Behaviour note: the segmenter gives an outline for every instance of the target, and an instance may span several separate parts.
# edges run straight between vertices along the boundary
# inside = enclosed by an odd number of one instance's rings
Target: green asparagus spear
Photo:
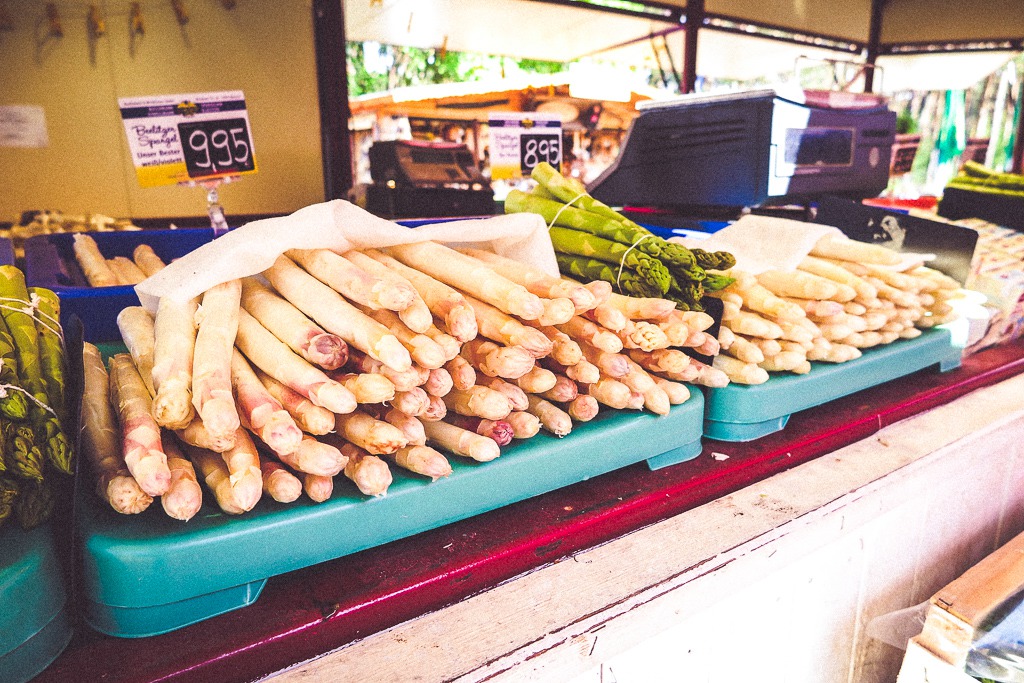
[[[22,528],[27,530],[37,527],[49,518],[54,510],[55,498],[51,485],[46,481],[37,483],[32,483],[22,486],[19,494],[14,503],[15,512]]]
[[[0,423],[0,434],[3,438],[5,453],[13,473],[23,479],[39,481],[43,480],[44,456],[41,450],[34,442],[34,433],[31,426],[27,423],[14,422],[4,419]]]
[[[14,504],[19,492],[19,487],[16,481],[10,478],[0,477],[0,527],[2,527],[7,518],[9,518],[14,509]]]
[[[18,367],[17,356],[13,340],[5,324],[0,316],[0,384],[9,386],[0,388],[0,415],[17,420],[24,420],[28,415],[28,399],[21,391],[9,387],[18,387],[22,386],[18,373]]]
[[[697,265],[706,270],[727,270],[735,266],[735,258],[731,253],[723,251],[709,252],[698,248],[690,249],[697,261]]]
[[[582,256],[571,255],[555,252],[560,272],[587,281],[601,280],[611,283],[620,291],[625,294],[641,297],[660,297],[664,295],[660,288],[654,287],[649,280],[637,275],[635,271],[624,267],[620,273],[618,267],[605,262]]]
[[[620,243],[605,239],[589,233],[554,226],[549,232],[555,251],[559,253],[586,257],[602,261],[614,265],[616,269],[621,267],[630,269],[640,278],[648,282],[653,296],[666,293],[669,287],[671,276],[665,265],[657,259]]]
[[[638,225],[624,219],[618,221],[580,209],[566,206],[560,202],[513,189],[507,196],[505,202],[506,213],[530,212],[540,214],[547,223],[593,234],[607,240],[614,241],[658,259],[677,272],[678,276],[702,279],[703,274],[690,250],[682,245],[669,242]]]
[[[59,300],[56,294],[48,289],[33,287],[28,292],[38,303],[38,317],[36,321],[42,375],[44,379],[49,405],[60,415],[64,415],[64,355],[59,323],[60,307]]]
[[[534,167],[530,177],[535,180],[562,203],[567,204],[571,202],[573,206],[613,221],[620,222],[626,219],[610,207],[589,195],[583,186],[563,176],[560,171],[547,162],[543,162]]]
[[[73,471],[73,454],[71,446],[63,431],[58,416],[42,407],[50,405],[41,367],[38,336],[36,330],[34,317],[25,311],[30,310],[28,293],[22,272],[14,266],[0,266],[0,298],[7,300],[0,310],[13,339],[18,357],[19,375],[25,388],[37,400],[30,403],[29,414],[39,442],[44,448],[47,458],[56,469],[70,475]],[[16,302],[24,302],[25,309],[21,309]]]

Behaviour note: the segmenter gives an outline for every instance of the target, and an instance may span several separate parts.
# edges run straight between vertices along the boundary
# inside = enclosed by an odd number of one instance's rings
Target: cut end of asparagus
[[[110,479],[106,486],[105,497],[113,509],[120,514],[138,514],[146,510],[153,501],[152,497],[142,491],[135,479],[129,475],[119,475]]]
[[[195,415],[195,411],[192,402],[191,390],[180,385],[176,388],[165,384],[158,390],[152,406],[153,417],[161,427],[174,430],[183,429],[190,423]]]
[[[215,440],[225,439],[233,436],[240,426],[240,421],[233,398],[217,396],[206,401],[199,412],[206,430],[210,437]]]
[[[348,358],[348,348],[346,342],[335,334],[324,333],[315,336],[311,339],[303,355],[309,362],[326,370],[334,370],[344,365]]]
[[[202,490],[197,482],[186,478],[181,478],[176,481],[174,486],[165,494],[161,498],[161,505],[168,516],[181,521],[187,521],[197,514],[202,504]]]
[[[148,495],[154,497],[160,496],[167,492],[171,481],[171,473],[168,467],[165,453],[159,450],[151,449],[142,457],[138,461],[133,474],[140,488]]]
[[[249,467],[230,475],[229,479],[235,502],[244,511],[250,511],[259,500],[262,494],[262,471],[257,467]]]

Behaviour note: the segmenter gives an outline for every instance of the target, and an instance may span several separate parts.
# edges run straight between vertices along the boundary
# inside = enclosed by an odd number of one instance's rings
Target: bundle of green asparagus
[[[36,527],[52,514],[54,499],[54,476],[73,474],[74,470],[73,449],[65,429],[69,423],[64,396],[65,355],[62,332],[59,321],[59,300],[53,292],[39,288],[27,288],[22,272],[13,266],[0,266],[0,526],[13,514],[24,528]]]
[[[991,169],[977,162],[967,161],[961,169],[960,173],[950,180],[946,187],[1011,196],[1024,197],[1024,175],[998,172]]]
[[[706,272],[710,270],[725,270],[735,265],[735,259],[726,252],[708,252],[668,242],[589,195],[582,183],[563,176],[551,164],[543,163],[535,167],[531,176],[538,184],[532,193],[513,190],[505,199],[505,213],[531,212],[541,215],[548,224],[561,273],[587,281],[603,280],[616,286],[621,293],[633,296],[663,298],[674,301],[681,310],[702,311],[701,300],[705,291],[718,291],[733,281],[724,275]]]

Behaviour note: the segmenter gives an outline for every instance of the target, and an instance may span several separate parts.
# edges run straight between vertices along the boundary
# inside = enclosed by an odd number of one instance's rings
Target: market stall
[[[420,134],[447,137],[438,147],[411,143],[392,155],[458,175],[458,160],[438,160],[465,142],[477,161],[484,113],[553,114],[555,134],[511,121],[515,177],[498,214],[391,221],[344,200],[308,201],[308,153],[291,162],[293,190],[264,192],[259,173],[289,158],[289,136],[247,115],[268,93],[247,100],[236,91],[121,98],[119,124],[139,187],[165,193],[143,213],[206,202],[211,228],[140,229],[135,221],[87,217],[51,232],[52,212],[30,213],[0,274],[0,371],[0,535],[0,604],[18,605],[0,643],[0,667],[18,680],[217,681],[344,679],[649,680],[672,667],[720,681],[722,659],[741,648],[752,656],[729,673],[885,681],[903,658],[868,626],[875,617],[919,600],[1024,528],[1020,488],[1022,237],[989,208],[1024,205],[1021,176],[967,163],[950,188],[973,201],[957,214],[953,202],[926,216],[861,205],[886,189],[896,129],[896,113],[867,92],[777,89],[647,100],[636,93],[620,108],[552,80],[410,99],[398,92],[349,105],[354,115],[467,124]],[[549,151],[588,111],[616,119],[621,144],[600,174],[575,174]],[[820,42],[830,50],[879,49],[880,27],[855,24],[856,2]],[[665,36],[685,17],[670,4],[625,9],[623,48],[659,20]],[[274,215],[237,226],[226,221],[218,193],[251,182],[252,208]],[[742,31],[754,8],[690,5],[685,19]],[[337,138],[323,127],[323,182],[330,198]],[[352,13],[360,31],[404,8]],[[817,5],[786,31],[812,29]],[[143,205],[132,185],[117,213]],[[810,652],[795,665],[785,646]],[[165,124],[178,136],[148,137]],[[933,555],[952,536],[956,550]],[[691,41],[681,60],[693,70]],[[423,29],[413,13],[404,30]]]

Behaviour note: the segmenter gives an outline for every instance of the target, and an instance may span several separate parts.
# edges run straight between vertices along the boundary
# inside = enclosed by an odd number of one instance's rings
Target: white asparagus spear
[[[513,432],[513,438],[518,439],[526,439],[531,438],[539,433],[541,427],[539,418],[531,413],[525,411],[514,411],[504,419],[512,428]]]
[[[349,457],[349,461],[344,471],[345,476],[353,482],[363,495],[381,496],[385,495],[393,479],[389,468],[384,460],[363,450],[350,443],[346,443],[341,447],[343,452]]]
[[[337,433],[342,436],[349,442],[375,455],[393,453],[402,447],[408,445],[408,440],[402,431],[390,423],[375,419],[362,411],[357,411],[337,417]]]
[[[619,332],[625,329],[626,325],[629,320],[623,312],[616,308],[605,303],[599,305],[583,314],[584,317],[614,332]]]
[[[335,426],[335,417],[333,413],[325,408],[313,404],[310,400],[261,371],[256,369],[257,376],[267,390],[285,409],[302,431],[314,435],[322,435],[333,431]]]
[[[584,359],[574,365],[564,367],[566,376],[579,383],[588,384],[594,383],[600,379],[600,369],[592,363]]]
[[[542,299],[543,311],[536,321],[542,325],[552,325],[565,323],[573,317],[576,313],[575,307],[572,301],[567,298],[558,298],[554,299]]]
[[[540,330],[527,326],[493,306],[471,296],[466,296],[466,300],[474,310],[480,335],[500,344],[511,346],[518,346],[524,348],[536,359],[550,354],[553,348],[553,342]]]
[[[162,446],[160,429],[151,415],[151,398],[129,354],[117,354],[110,359],[109,380],[111,402],[118,414],[121,433],[122,450],[126,466],[143,491],[152,496],[160,496],[168,490],[171,476]]]
[[[175,432],[183,443],[219,453],[227,450],[233,446],[235,437],[235,431],[226,436],[210,434],[197,414],[186,427]]]
[[[690,396],[690,392],[688,388],[685,384],[654,376],[654,380],[661,389],[665,391],[672,405],[678,405],[686,402]]]
[[[551,371],[539,366],[536,366],[527,373],[515,380],[516,384],[527,393],[542,393],[549,390],[554,387],[557,381],[556,375]]]
[[[89,285],[93,287],[100,287],[117,286],[119,282],[117,276],[111,269],[100,251],[96,242],[91,236],[81,233],[76,233],[73,237],[73,251],[77,261],[82,270]]]
[[[475,315],[463,297],[462,293],[425,273],[408,266],[389,255],[376,250],[365,250],[364,253],[403,277],[413,286],[424,301],[433,315],[443,321],[447,332],[463,343],[475,338],[477,334]]]
[[[592,396],[585,394],[579,394],[566,405],[565,409],[572,419],[579,422],[588,422],[598,415],[600,407],[597,399]]]
[[[452,376],[446,368],[431,369],[427,382],[422,386],[429,395],[443,397],[449,393],[454,387],[454,382]]]
[[[146,244],[139,244],[133,251],[133,260],[140,270],[148,277],[163,269],[166,265],[150,246]]]
[[[119,438],[118,427],[109,396],[109,377],[98,348],[87,341],[83,349],[84,385],[82,404],[82,449],[96,479],[96,490],[99,496],[120,514],[139,514],[152,503],[152,497],[143,491],[126,466]]]
[[[443,420],[447,413],[447,408],[442,397],[428,396],[427,408],[418,416],[421,421],[438,421]]]
[[[339,336],[349,344],[398,371],[408,369],[412,362],[408,352],[398,339],[379,323],[369,318],[335,291],[307,273],[283,255],[264,274],[277,291],[326,330]]]
[[[492,439],[441,421],[423,423],[428,442],[433,444],[456,455],[467,457],[479,462],[486,462],[497,458],[500,454],[500,448]]]
[[[333,493],[334,486],[333,477],[313,474],[303,474],[303,488],[308,497],[313,501],[318,503],[328,501]]]
[[[192,420],[195,410],[192,400],[192,377],[197,329],[195,319],[198,306],[198,299],[181,302],[169,297],[163,297],[159,300],[154,327],[154,346],[152,372],[152,380],[155,393],[152,407],[154,418],[163,427],[176,430],[185,428]]]
[[[450,463],[439,451],[424,445],[411,445],[402,448],[392,455],[385,456],[389,461],[393,461],[396,465],[415,473],[429,477],[433,481],[443,477],[448,477],[452,471]]]
[[[235,349],[232,358],[231,370],[233,387],[241,419],[254,432],[277,454],[287,454],[296,451],[302,438],[302,432],[291,416],[260,380],[241,352]]]
[[[183,449],[193,463],[203,481],[214,496],[214,500],[223,512],[234,515],[242,514],[245,510],[235,498],[235,492],[231,486],[230,475],[226,464],[218,453],[189,444],[185,442]]]
[[[320,476],[331,477],[341,472],[347,463],[347,457],[335,446],[324,442],[304,434],[299,448],[293,453],[279,457],[282,462],[298,472]]]
[[[187,521],[198,513],[202,505],[202,489],[198,482],[193,464],[183,454],[173,436],[165,434],[162,443],[167,457],[168,467],[171,473],[171,479],[167,490],[161,497],[161,505],[166,514],[172,518],[182,521]]]
[[[477,374],[470,362],[460,355],[452,359],[445,364],[445,369],[447,369],[451,377],[453,384],[453,388],[464,390],[474,385],[477,379]]]
[[[334,370],[344,365],[348,357],[348,348],[346,342],[338,336],[327,332],[313,322],[292,304],[253,278],[245,278],[242,282],[241,304],[245,310],[296,353],[309,362],[326,370]]]
[[[238,318],[238,333],[236,343],[239,349],[256,367],[307,398],[315,404],[337,413],[346,413],[354,410],[357,402],[351,392],[339,383],[332,380],[323,372],[295,354],[246,311],[241,309]]]
[[[431,407],[433,398],[437,398],[444,405],[441,397],[432,397],[425,392],[421,387],[413,387],[412,389],[402,392],[396,392],[395,397],[391,400],[390,404],[394,407],[410,415],[420,417],[424,417]]]
[[[234,446],[221,454],[229,473],[229,481],[237,505],[245,511],[251,510],[259,500],[262,494],[263,486],[262,473],[259,462],[259,457],[255,444],[246,429],[240,426],[237,431]]]
[[[441,347],[444,353],[444,357],[446,362],[458,356],[462,343],[453,336],[441,331],[437,326],[430,324],[423,333]]]
[[[824,236],[816,242],[810,253],[814,256],[864,263],[875,263],[883,265],[894,265],[899,264],[901,259],[898,253],[881,246],[857,241],[841,235],[830,234]]]
[[[429,377],[429,370],[415,364],[410,365],[408,369],[401,371],[397,371],[357,350],[350,349],[348,369],[359,372],[383,374],[395,387],[396,391],[408,391],[425,383]]]
[[[623,349],[623,341],[614,333],[581,316],[575,316],[571,321],[554,327],[579,343],[587,342],[609,353],[617,353]]]
[[[536,361],[529,352],[517,346],[500,346],[492,342],[480,339],[475,339],[464,344],[460,352],[461,356],[468,361],[478,371],[490,377],[500,377],[506,379],[516,379],[524,375],[534,367]]]
[[[528,398],[525,391],[516,385],[498,378],[478,377],[480,385],[501,393],[506,397],[511,405],[512,409],[518,411],[525,411],[528,406]]]
[[[365,307],[359,307],[367,316],[384,326],[390,333],[394,335],[407,350],[412,361],[427,369],[440,368],[449,358],[445,349],[427,335],[416,333],[409,329],[393,311],[381,309],[376,311]]]
[[[350,251],[342,255],[348,260],[370,274],[388,282],[394,287],[401,288],[409,288],[411,301],[408,306],[398,312],[399,316],[406,325],[415,332],[426,333],[428,328],[432,325],[432,313],[423,299],[409,281],[391,269],[360,251]]]
[[[118,314],[116,320],[122,339],[131,355],[136,367],[151,396],[155,394],[154,384],[152,375],[154,363],[155,335],[154,319],[142,306],[130,306],[121,310]]]
[[[204,293],[197,315],[198,328],[193,359],[192,384],[192,401],[207,430],[216,437],[226,437],[234,432],[240,425],[232,394],[230,364],[239,320],[241,285],[240,281],[234,280],[216,286]]]
[[[570,415],[550,402],[532,393],[529,397],[529,405],[528,412],[537,416],[541,423],[542,427],[560,438],[572,432],[572,420]]]
[[[433,241],[390,246],[387,251],[398,260],[435,278],[493,305],[506,313],[528,320],[536,320],[543,312],[543,304],[540,298],[523,287],[499,275],[491,268],[472,258]]]
[[[145,273],[139,269],[135,263],[126,257],[122,256],[116,256],[108,260],[108,266],[114,273],[118,280],[118,284],[123,285],[134,285],[143,281],[146,277]]]
[[[543,326],[538,329],[545,334],[552,343],[551,358],[562,365],[569,366],[574,365],[582,360],[583,356],[579,344],[568,335],[553,326]]]
[[[415,293],[412,288],[399,286],[390,281],[372,275],[344,257],[325,249],[291,250],[285,254],[319,280],[351,301],[368,307],[374,310],[383,309],[398,311],[405,309],[412,303]]]
[[[625,409],[629,404],[630,396],[631,392],[627,386],[617,380],[607,377],[602,377],[598,382],[591,384],[587,387],[587,393],[602,404],[614,409]]]
[[[491,420],[500,420],[507,416],[512,410],[512,405],[506,396],[500,392],[481,385],[476,385],[465,391],[454,390],[443,398],[449,411],[462,415],[474,417],[480,417]]]
[[[626,296],[612,292],[609,297],[606,305],[617,309],[629,319],[638,320],[660,320],[669,316],[676,308],[675,302],[664,299]]]
[[[726,374],[731,382],[750,385],[762,384],[770,378],[768,372],[757,364],[737,359],[727,355],[718,355],[713,362],[713,366]]]
[[[510,280],[524,286],[528,291],[541,297],[550,299],[567,298],[573,303],[575,311],[581,313],[597,306],[597,300],[593,293],[581,284],[551,276],[542,271],[515,260],[500,256],[492,252],[473,248],[466,248],[458,250],[487,264],[496,272]]]
[[[276,461],[260,456],[260,462],[263,484],[263,493],[269,496],[274,500],[281,503],[289,503],[299,499],[303,490],[303,485],[301,480]]]
[[[354,395],[359,404],[375,404],[393,400],[396,391],[393,383],[380,373],[349,373],[335,372],[328,376],[340,383]]]
[[[390,408],[382,412],[381,419],[393,425],[401,430],[406,437],[410,445],[425,445],[426,438],[422,422],[414,416],[408,415],[394,408]]]

